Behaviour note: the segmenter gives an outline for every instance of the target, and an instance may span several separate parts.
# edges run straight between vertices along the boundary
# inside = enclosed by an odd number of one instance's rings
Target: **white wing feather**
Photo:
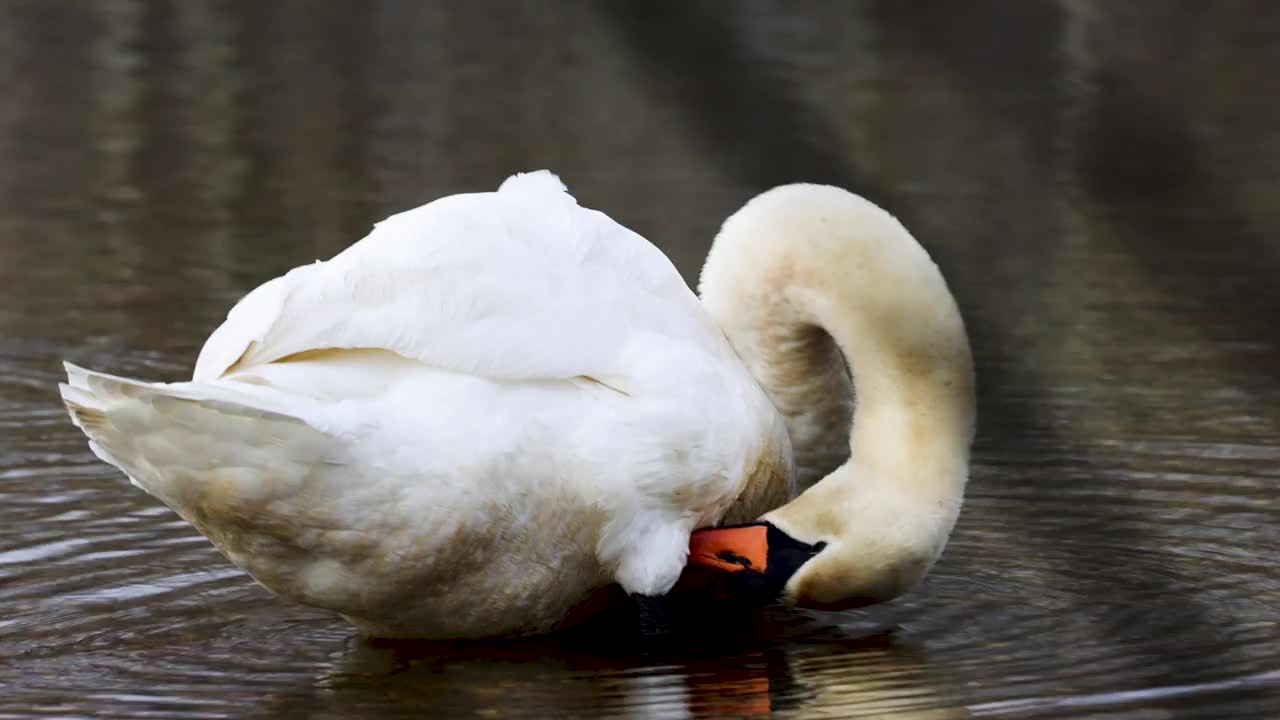
[[[299,267],[251,292],[232,309],[226,322],[209,338],[195,366],[194,381],[211,381],[231,371],[263,365],[297,353],[323,349],[374,348],[388,350],[436,368],[505,380],[560,379],[582,376],[626,382],[625,343],[639,333],[705,339],[709,328],[697,300],[666,257],[646,240],[599,212],[581,208],[553,174],[544,171],[512,177],[497,192],[450,196],[386,219],[362,240],[330,260]]]

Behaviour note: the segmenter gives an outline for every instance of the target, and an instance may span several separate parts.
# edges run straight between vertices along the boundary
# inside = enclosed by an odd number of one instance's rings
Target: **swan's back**
[[[581,208],[553,174],[545,171],[513,176],[496,192],[449,196],[385,219],[367,237],[328,261],[301,266],[251,292],[231,311],[226,322],[208,339],[196,364],[193,380],[203,381],[300,353],[331,348],[380,348],[440,369],[505,380],[562,379],[585,376],[613,384],[625,382],[633,368],[626,353],[629,342],[643,333],[682,338],[710,347],[709,337],[719,334],[668,259],[646,240],[599,212]]]

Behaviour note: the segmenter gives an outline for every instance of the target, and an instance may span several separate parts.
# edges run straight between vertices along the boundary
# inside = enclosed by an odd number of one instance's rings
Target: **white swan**
[[[790,186],[765,193],[725,223],[701,282],[705,311],[660,251],[605,216],[579,207],[553,175],[543,172],[512,177],[495,193],[452,196],[383,221],[368,237],[327,262],[300,267],[248,294],[204,346],[190,383],[150,384],[69,367],[62,397],[96,453],[191,522],[231,559],[278,595],[341,613],[373,635],[475,638],[545,632],[583,613],[596,591],[614,582],[636,597],[668,593],[684,568],[693,528],[749,520],[775,507],[759,524],[696,534],[692,562],[722,569],[758,571],[790,603],[835,608],[890,597],[918,582],[944,546],[962,497],[973,425],[972,371],[963,324],[936,266],[895,220],[860,198],[830,187]],[[851,388],[833,337],[856,371],[859,399],[850,460],[783,508],[795,490],[787,422],[804,477],[817,477],[847,437]]]

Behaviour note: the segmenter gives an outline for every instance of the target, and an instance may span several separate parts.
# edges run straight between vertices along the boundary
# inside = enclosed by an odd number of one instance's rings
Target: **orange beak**
[[[734,527],[701,529],[692,533],[690,540],[689,564],[711,568],[727,572],[740,572],[746,570],[762,573],[766,573],[768,562],[768,526],[760,524]]]
[[[733,598],[749,602],[766,604],[778,598],[789,580],[800,567],[827,546],[825,542],[810,544],[796,540],[766,520],[745,525],[695,530],[690,536],[688,566],[674,591],[687,594],[720,599]]]

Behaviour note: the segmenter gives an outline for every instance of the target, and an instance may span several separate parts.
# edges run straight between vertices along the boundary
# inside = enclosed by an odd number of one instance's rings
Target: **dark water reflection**
[[[51,2],[0,2],[0,690],[0,717],[392,717],[434,712],[491,717],[560,715],[882,717],[1266,717],[1280,710],[1280,529],[1276,528],[1280,473],[1280,203],[1280,11],[1269,3],[885,2],[734,3],[574,3]],[[491,188],[513,169],[555,167],[581,198],[655,240],[692,279],[718,222],[754,191],[797,178],[839,182],[894,208],[939,258],[967,314],[980,367],[982,420],[970,497],[950,550],[923,590],[889,607],[840,615],[775,612],[746,625],[728,623],[671,657],[645,658],[597,637],[471,646],[368,644],[331,616],[274,601],[177,519],[95,460],[64,416],[53,391],[60,357],[125,374],[174,380],[187,372],[200,343],[241,293],[294,264],[335,253],[385,214],[445,193]]]

